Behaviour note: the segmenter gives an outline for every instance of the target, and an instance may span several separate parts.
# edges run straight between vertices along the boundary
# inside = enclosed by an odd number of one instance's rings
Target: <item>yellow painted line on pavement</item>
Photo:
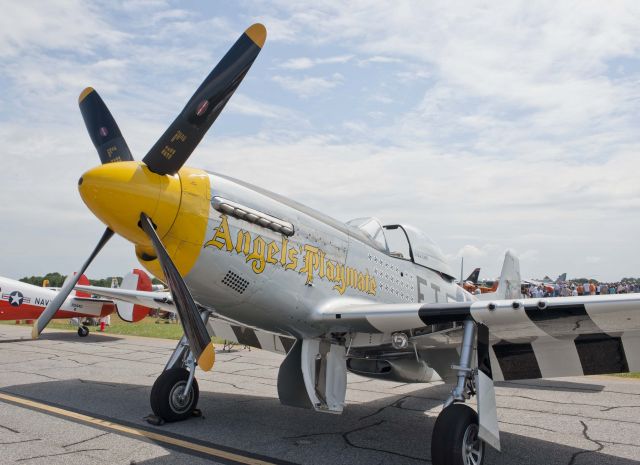
[[[0,400],[4,400],[9,402],[25,406],[33,409],[55,414],[60,416],[74,419],[82,422],[129,435],[143,437],[158,442],[191,450],[214,457],[237,462],[242,464],[255,465],[273,465],[274,463],[255,458],[250,457],[181,439],[168,436],[158,433],[121,424],[111,421],[98,418],[31,400],[0,392]]]

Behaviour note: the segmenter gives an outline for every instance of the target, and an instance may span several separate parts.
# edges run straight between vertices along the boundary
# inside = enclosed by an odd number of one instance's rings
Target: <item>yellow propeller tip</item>
[[[91,92],[94,92],[94,89],[91,87],[86,87],[81,93],[79,96],[78,101],[79,105]]]
[[[37,319],[32,326],[32,331],[31,336],[33,340],[38,339],[39,335],[38,331],[37,330]]]
[[[257,45],[262,48],[266,40],[267,32],[265,26],[259,23],[256,23],[249,27],[244,33]]]
[[[199,357],[197,362],[199,367],[204,371],[210,371],[214,365],[215,359],[215,352],[213,342],[210,342],[205,348]]]

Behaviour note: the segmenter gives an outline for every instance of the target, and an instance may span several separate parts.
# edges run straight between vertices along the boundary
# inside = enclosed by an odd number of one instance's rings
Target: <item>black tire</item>
[[[156,380],[153,385],[150,396],[150,401],[151,407],[155,415],[167,422],[172,422],[184,420],[192,416],[197,404],[199,397],[199,387],[195,377],[186,400],[182,401],[177,397],[183,391],[189,376],[189,371],[183,368],[172,368],[163,372]]]
[[[464,404],[457,403],[445,408],[438,416],[434,426],[431,445],[432,465],[480,465],[484,462],[485,454],[485,444],[477,437],[478,425],[478,415],[473,409]],[[474,437],[479,443],[474,442],[479,450],[477,456],[466,453],[465,439],[473,441]]]
[[[79,337],[85,337],[89,335],[89,329],[85,326],[80,326],[77,332]]]

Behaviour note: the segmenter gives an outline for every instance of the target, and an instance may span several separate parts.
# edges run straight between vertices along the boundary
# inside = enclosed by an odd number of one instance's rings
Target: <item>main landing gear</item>
[[[436,420],[432,436],[431,451],[433,465],[482,465],[485,455],[485,444],[479,437],[479,427],[478,414],[470,407],[462,403],[476,394],[475,377],[475,370],[471,368],[475,330],[475,323],[468,319],[464,324],[463,341],[459,365],[452,367],[458,371],[458,383],[445,403],[444,408]]]
[[[196,408],[199,396],[199,390],[197,381],[190,372],[183,368],[172,368],[163,372],[156,380],[151,390],[150,401],[153,412],[158,417],[168,422],[173,422],[187,419],[192,416]]]
[[[194,416],[199,416],[200,412],[197,408],[199,397],[199,387],[195,377],[196,361],[189,348],[186,336],[182,336],[164,369],[153,385],[150,396],[150,403],[154,415],[146,419],[156,425],[165,422],[172,422],[184,420]],[[210,312],[204,310],[201,315],[206,325]]]
[[[478,436],[479,429],[477,413],[467,405],[457,403],[445,408],[439,415],[434,427],[431,449],[433,465],[481,465],[484,459],[485,444]]]
[[[89,328],[86,326],[83,325],[79,327],[77,331],[79,337],[85,337],[89,335]]]

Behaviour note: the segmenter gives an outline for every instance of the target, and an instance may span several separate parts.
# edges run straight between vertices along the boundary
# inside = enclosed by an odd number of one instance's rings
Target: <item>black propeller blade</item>
[[[59,309],[73,289],[82,275],[103,247],[109,240],[113,236],[114,232],[110,229],[106,228],[100,240],[89,257],[78,272],[74,276],[70,277],[58,293],[49,303],[45,309],[35,322],[32,329],[32,338],[36,339],[48,324],[54,315]]]
[[[119,161],[134,161],[132,155],[122,135],[118,126],[106,105],[97,92],[92,87],[86,87],[79,96],[79,106],[86,126],[92,141],[97,150],[102,164]]]
[[[185,283],[163,245],[154,228],[153,221],[143,212],[140,217],[140,223],[143,230],[151,240],[176,306],[189,346],[201,369],[208,371],[212,368],[215,357],[213,344],[197,307]]]
[[[182,111],[143,159],[150,170],[158,174],[174,174],[182,167],[222,110],[244,77],[259,53],[266,39],[266,30],[262,24],[254,24],[245,31],[200,86],[188,102]]]

